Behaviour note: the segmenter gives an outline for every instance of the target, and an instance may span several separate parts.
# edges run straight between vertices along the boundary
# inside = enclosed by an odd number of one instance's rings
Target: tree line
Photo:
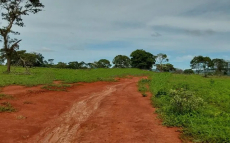
[[[44,60],[44,56],[42,54],[34,52],[30,53],[27,53],[26,50],[16,50],[12,53],[11,60],[11,64],[16,66],[31,67],[47,67],[60,68],[81,69],[85,69],[92,68],[90,69],[100,68],[136,68],[148,70],[151,70],[154,65],[156,66],[157,70],[167,72],[171,71],[175,71],[175,69],[173,65],[169,63],[167,63],[169,60],[166,54],[162,54],[162,53],[156,55],[156,56],[142,49],[137,49],[131,53],[129,57],[125,55],[119,55],[115,56],[111,64],[110,61],[106,59],[100,59],[99,61],[95,61],[91,63],[87,63],[83,61],[80,62],[76,61],[72,61],[67,63],[63,62],[59,62],[56,64],[54,64],[54,59],[52,59]],[[7,58],[2,53],[0,57],[0,62],[4,62]],[[112,66],[113,63],[113,67]]]

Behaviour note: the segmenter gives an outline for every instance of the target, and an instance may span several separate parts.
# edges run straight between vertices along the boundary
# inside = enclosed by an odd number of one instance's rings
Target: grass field
[[[138,82],[139,90],[145,97],[148,90],[153,94],[152,98],[152,102],[155,107],[157,107],[157,112],[159,116],[163,121],[163,124],[167,126],[176,126],[181,128],[182,138],[189,139],[195,142],[203,142],[224,143],[230,142],[230,77],[216,77],[212,76],[207,78],[202,77],[198,75],[188,75],[165,73],[155,73],[148,71],[136,69],[96,69],[76,70],[68,69],[46,68],[30,68],[30,75],[23,74],[25,69],[18,67],[12,67],[12,74],[6,74],[2,73],[6,70],[6,66],[0,66],[0,86],[17,85],[33,86],[41,84],[48,85],[43,87],[52,90],[56,88],[52,86],[53,80],[60,80],[66,83],[83,82],[106,81],[114,81],[114,77],[123,77],[128,75],[137,76],[149,75],[149,79],[143,79]],[[4,103],[1,107],[1,112],[8,112],[15,111],[9,103]],[[0,98],[8,98],[8,96],[2,94]],[[149,84],[149,90],[148,88],[147,84]]]
[[[169,126],[173,126],[182,127],[183,136],[187,138],[191,138],[192,142],[202,142],[225,143],[230,142],[230,77],[213,77],[205,78],[198,75],[182,75],[166,73],[156,73],[151,77],[150,90],[153,94],[152,101],[154,106],[158,108],[157,112],[163,120],[163,124]]]
[[[31,68],[30,71],[31,74],[27,75],[28,74],[23,74],[25,70],[24,68],[18,67],[12,67],[12,73],[10,74],[6,74],[2,73],[7,70],[5,66],[0,66],[0,86],[6,86],[15,84],[18,85],[32,86],[42,84],[50,84],[55,80],[59,80],[63,81],[67,83],[82,82],[106,81],[114,81],[115,76],[116,77],[121,77],[129,75],[135,76],[148,75],[149,75],[153,72],[143,70],[135,69],[129,68],[131,69],[95,69],[77,70],[69,69],[47,68]]]

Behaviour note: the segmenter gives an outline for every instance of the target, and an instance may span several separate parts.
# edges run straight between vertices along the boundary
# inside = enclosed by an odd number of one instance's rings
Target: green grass
[[[149,91],[148,86],[150,81],[151,80],[147,79],[142,78],[142,79],[138,81],[138,91],[141,92],[141,93],[143,97],[147,97],[146,91],[147,93]]]
[[[9,102],[3,102],[2,104],[1,102],[0,108],[0,112],[12,112],[16,111]]]
[[[202,142],[225,143],[230,142],[230,77],[214,77],[204,78],[200,76],[196,75],[184,75],[165,73],[156,73],[151,77],[152,79],[150,85],[150,90],[153,94],[152,101],[154,106],[158,108],[157,112],[159,115],[159,117],[163,119],[163,124],[169,126],[173,126],[182,127],[183,137],[188,139],[189,138],[194,142]],[[189,106],[188,110],[175,110],[182,106],[185,109]],[[196,99],[202,100],[202,104],[196,104]],[[172,91],[176,93],[172,95]],[[179,101],[183,100],[183,102]]]
[[[0,94],[0,100],[7,99],[13,99],[13,96],[4,94]]]
[[[41,88],[46,89],[52,91],[67,91],[67,88],[71,86],[72,85],[66,84],[47,84],[49,85],[45,85]]]
[[[8,74],[2,73],[6,70],[6,66],[0,66],[0,86],[16,85],[20,85],[31,86],[44,84],[52,84],[54,80],[60,80],[64,82],[64,83],[85,82],[106,81],[114,81],[115,76],[116,77],[123,77],[129,75],[136,76],[149,75],[153,72],[136,69],[131,69],[133,68],[127,69],[94,69],[78,70],[68,69],[46,68],[31,68],[30,71],[31,75],[25,74],[19,74],[17,73],[22,73],[26,70],[20,67],[12,67],[12,73]]]

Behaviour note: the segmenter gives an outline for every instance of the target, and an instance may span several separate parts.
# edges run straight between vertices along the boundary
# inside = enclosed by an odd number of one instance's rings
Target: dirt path
[[[19,111],[12,113],[0,113],[0,142],[5,143],[92,143],[101,143],[105,142],[112,143],[139,143],[143,142],[150,143],[178,143],[182,142],[178,139],[179,134],[175,128],[171,128],[163,127],[158,119],[156,119],[156,115],[150,103],[149,96],[145,98],[141,96],[137,89],[137,83],[140,78],[135,77],[133,78],[119,80],[119,82],[101,82],[89,83],[75,84],[65,92],[49,91],[43,90],[39,87],[32,87],[32,88],[17,86],[12,86],[2,89],[5,94],[11,94],[15,96],[16,100],[8,100]]]

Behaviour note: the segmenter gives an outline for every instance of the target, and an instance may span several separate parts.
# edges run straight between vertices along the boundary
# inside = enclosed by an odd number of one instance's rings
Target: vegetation
[[[0,75],[1,79],[0,82],[0,86],[4,86],[16,84],[19,85],[32,86],[42,84],[52,84],[54,80],[60,80],[65,82],[63,83],[84,82],[105,81],[114,81],[115,76],[116,77],[121,77],[129,75],[136,76],[149,75],[153,72],[148,71],[144,71],[139,69],[121,69],[117,68],[107,69],[81,69],[77,70],[69,69],[45,68],[31,68],[30,70],[31,74],[29,75],[21,74],[19,75],[14,73],[23,73],[25,69],[24,69],[20,67],[12,67],[12,71],[15,71],[10,74],[4,74],[3,71],[5,71],[5,66],[0,66]]]
[[[191,69],[186,69],[186,71],[185,69],[183,73],[186,74],[194,74],[194,71]]]
[[[1,14],[2,18],[7,24],[1,28],[0,29],[0,35],[3,40],[3,47],[0,51],[1,53],[1,57],[4,57],[7,61],[7,70],[8,74],[10,72],[11,62],[13,55],[15,52],[19,47],[18,43],[22,41],[15,38],[11,38],[12,34],[15,35],[19,35],[20,33],[12,30],[13,25],[19,26],[20,27],[24,27],[24,23],[22,17],[22,16],[27,15],[28,15],[31,13],[35,14],[39,12],[44,6],[43,4],[38,1],[40,0],[25,0],[27,1],[19,0],[1,0],[0,2]],[[2,41],[1,39],[0,43]]]
[[[2,104],[1,102],[0,108],[0,112],[12,112],[16,111],[9,102],[3,102]]]
[[[142,78],[144,79],[139,80],[138,83],[138,89],[140,93],[141,91],[142,96],[145,97],[148,95],[145,93],[149,91],[148,87],[150,80],[148,79]]]
[[[169,126],[173,126],[182,127],[183,137],[189,138],[195,142],[213,142],[217,143],[230,142],[230,136],[229,138],[230,130],[230,100],[229,96],[230,90],[229,77],[222,77],[202,78],[198,75],[189,75],[165,73],[154,73],[151,78],[150,86],[150,90],[153,94],[152,101],[154,106],[158,108],[157,112],[163,120],[163,124]]]
[[[131,63],[130,58],[124,55],[117,55],[113,60],[114,68],[130,68],[131,67]]]
[[[155,64],[155,56],[150,53],[145,51],[146,50],[136,50],[132,52],[130,56],[131,58],[131,65],[133,68],[148,69],[148,70],[152,69],[153,64]]]

